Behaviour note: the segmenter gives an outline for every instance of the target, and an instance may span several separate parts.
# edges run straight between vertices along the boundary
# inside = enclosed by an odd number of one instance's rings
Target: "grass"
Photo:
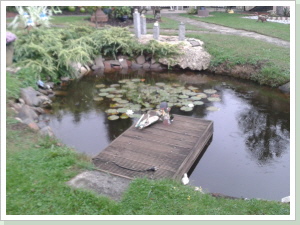
[[[66,25],[70,24],[78,26],[81,26],[90,25],[90,16],[85,16],[87,15],[81,16],[62,16],[56,15],[58,16],[53,16],[51,21],[52,25]]]
[[[107,197],[98,195],[90,191],[75,189],[67,186],[66,182],[82,171],[94,169],[93,165],[88,157],[60,144],[58,140],[47,137],[41,137],[13,118],[15,114],[7,106],[6,133],[6,215],[13,215],[192,215],[289,215],[291,206],[279,202],[258,200],[253,199],[248,201],[217,198],[194,191],[192,187],[184,186],[175,180],[159,180],[137,179],[132,182],[120,202],[113,201]],[[6,75],[10,83],[16,83],[15,87],[7,84],[7,93],[15,93],[17,88],[23,86],[19,76]],[[10,98],[18,97],[10,94]]]
[[[230,14],[222,12],[210,12],[211,17],[199,17],[194,15],[186,14],[179,14],[181,16],[205,22],[217,24],[237,29],[241,29],[249,31],[254,31],[254,32],[277,38],[288,41],[290,40],[290,25],[271,22],[262,23],[255,20],[242,18],[240,17],[246,16],[241,14]]]
[[[289,81],[290,55],[290,49],[259,41],[251,38],[235,36],[212,34],[188,34],[185,36],[196,38],[204,41],[206,50],[212,55],[211,67],[217,66],[223,63],[226,63],[228,67],[236,65],[250,64],[255,65],[262,65],[261,73],[254,76],[253,79],[261,84],[266,84],[272,86],[277,86],[285,83]]]
[[[34,133],[28,130],[14,130],[10,129],[13,125],[8,125],[7,140],[7,184],[6,188],[7,206],[7,214],[12,215],[289,215],[289,205],[273,201],[251,200],[247,201],[241,200],[219,199],[213,197],[209,195],[194,191],[192,187],[184,186],[178,182],[170,180],[160,180],[156,181],[144,179],[137,179],[132,182],[129,188],[120,202],[116,202],[106,197],[97,195],[89,191],[72,189],[66,185],[66,182],[84,169],[90,169],[93,167],[85,157],[74,152],[66,147],[58,146],[57,141],[52,139],[39,137]]]
[[[163,17],[161,18],[162,22],[159,23],[160,27],[160,29],[164,29],[177,30],[179,29],[179,22],[168,18],[167,17]],[[186,30],[201,31],[208,31],[208,29],[202,28],[200,28],[196,26],[188,24],[186,24]],[[153,28],[153,24],[147,23],[147,29],[151,29]],[[151,15],[146,15],[147,18],[153,18],[153,16]]]
[[[58,146],[57,141],[52,139],[39,137],[30,130],[12,130],[11,127],[16,123],[9,123],[7,131],[7,184],[6,188],[7,206],[7,214],[12,215],[289,215],[289,205],[273,201],[252,200],[246,201],[242,200],[220,199],[215,198],[209,195],[194,191],[192,187],[182,185],[178,182],[170,180],[160,180],[156,181],[145,179],[137,179],[133,181],[120,202],[116,202],[106,197],[97,195],[93,192],[82,190],[76,190],[67,186],[66,182],[83,170],[90,169],[93,167],[85,157],[63,146]]]

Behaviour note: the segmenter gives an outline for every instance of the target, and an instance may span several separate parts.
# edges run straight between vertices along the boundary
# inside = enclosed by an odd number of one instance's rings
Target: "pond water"
[[[170,87],[183,87],[186,95],[188,90],[194,92],[198,96],[209,89],[216,90],[216,93],[207,94],[201,98],[203,105],[195,105],[191,111],[181,111],[181,106],[187,103],[182,101],[180,106],[172,106],[171,113],[206,119],[214,121],[214,133],[210,144],[189,173],[191,185],[202,187],[205,192],[220,193],[234,197],[257,198],[280,201],[281,198],[290,195],[290,102],[289,97],[276,90],[225,76],[221,76],[188,72],[184,73],[158,73],[148,72],[140,75],[136,74],[112,74],[87,76],[79,81],[73,81],[68,85],[62,87],[53,99],[53,107],[49,115],[51,119],[49,123],[57,138],[66,144],[73,147],[78,151],[91,156],[97,155],[124,131],[137,121],[137,118],[109,120],[108,115],[105,111],[112,106],[113,99],[104,96],[102,101],[95,101],[95,97],[108,90],[102,90],[110,86],[121,89],[117,84],[122,85],[129,80],[128,87],[138,84],[142,84],[141,93],[150,87],[159,86],[154,94],[160,100],[159,96],[164,94],[160,90],[168,89],[162,83]],[[206,108],[213,106],[219,111],[211,111]],[[136,101],[134,105],[127,105],[128,108],[137,106]],[[116,97],[126,94],[120,91]],[[209,101],[208,97],[216,98]],[[138,101],[136,97],[130,97]],[[138,111],[138,107],[132,111]]]

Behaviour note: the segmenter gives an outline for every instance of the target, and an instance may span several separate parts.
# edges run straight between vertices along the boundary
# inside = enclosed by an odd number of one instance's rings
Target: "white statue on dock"
[[[163,124],[168,125],[170,125],[173,120],[173,116],[169,114],[170,110],[171,110],[168,106],[167,102],[163,102],[160,104],[160,108],[156,110],[150,110],[145,114],[143,114],[136,124],[135,127],[141,129],[142,129],[158,121],[158,120],[163,121]]]

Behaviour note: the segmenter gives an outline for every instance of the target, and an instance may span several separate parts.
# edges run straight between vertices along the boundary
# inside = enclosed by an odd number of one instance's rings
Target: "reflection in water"
[[[246,142],[247,148],[258,161],[263,164],[274,158],[282,157],[281,156],[286,147],[289,143],[289,132],[287,128],[287,124],[289,124],[289,121],[281,121],[285,119],[274,119],[274,115],[270,115],[270,113],[260,112],[253,107],[248,110],[246,110],[239,115],[239,124],[246,137]]]
[[[173,107],[171,113],[207,119],[214,121],[214,130],[213,139],[198,164],[194,167],[190,177],[191,185],[201,186],[209,192],[217,192],[237,197],[258,198],[277,200],[289,194],[289,135],[290,131],[289,100],[286,96],[276,90],[227,77],[207,75],[165,74],[149,74],[145,73],[141,78],[145,79],[145,83],[163,82],[167,83],[176,81],[182,84],[197,86],[201,91],[212,88],[217,90],[222,102],[210,102],[206,99],[201,99],[205,104],[196,106],[192,112],[183,112],[177,107]],[[112,121],[108,120],[105,111],[110,106],[110,102],[106,98],[99,102],[93,100],[98,92],[94,85],[103,83],[107,85],[118,83],[118,79],[131,78],[136,78],[138,75],[129,75],[112,74],[99,77],[85,77],[79,81],[75,81],[60,90],[62,95],[56,96],[53,100],[52,118],[50,124],[57,137],[67,144],[74,147],[79,151],[92,156],[96,155],[117,137],[134,123],[137,119],[132,119]],[[221,111],[211,112],[205,109],[209,106],[219,107]]]

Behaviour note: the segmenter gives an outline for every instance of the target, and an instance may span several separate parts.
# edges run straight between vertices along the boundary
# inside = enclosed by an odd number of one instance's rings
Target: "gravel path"
[[[274,44],[278,46],[289,48],[290,46],[290,42],[276,38],[271,37],[253,32],[231,28],[219,25],[204,22],[191,19],[179,16],[178,14],[162,14],[162,16],[178,21],[183,22],[186,24],[190,24],[201,28],[204,28],[212,30],[215,33],[230,35],[234,35],[253,38],[258,40],[263,41]],[[197,31],[197,33],[212,33],[212,32],[202,31]]]

